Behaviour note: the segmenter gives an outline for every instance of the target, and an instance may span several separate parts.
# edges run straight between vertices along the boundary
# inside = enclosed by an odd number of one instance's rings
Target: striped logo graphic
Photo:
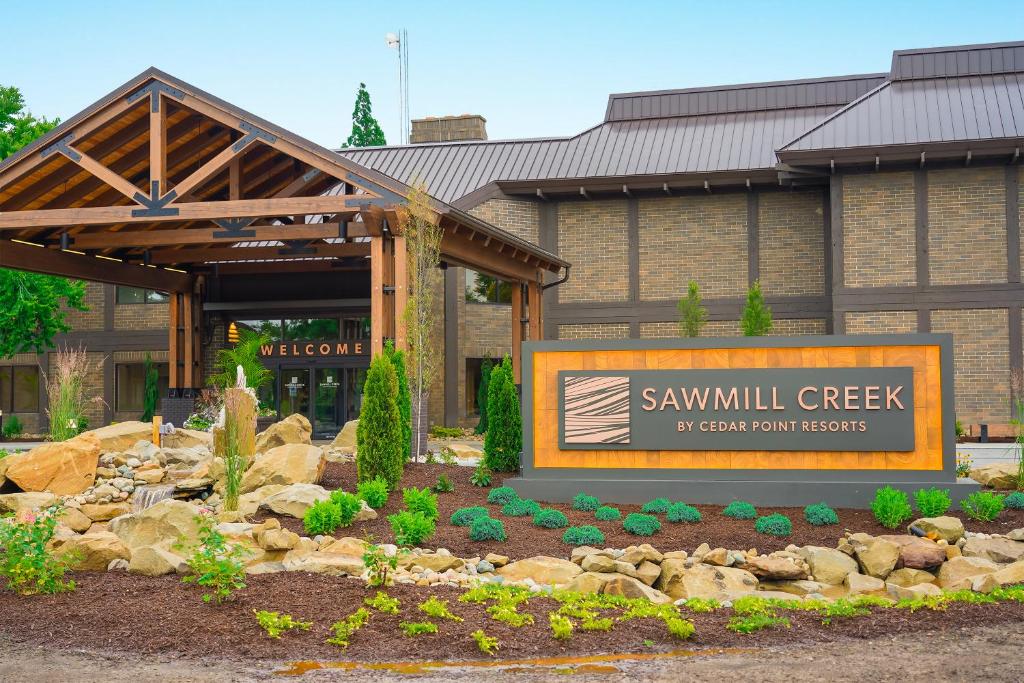
[[[630,411],[629,406],[630,378],[622,376],[565,376],[563,388],[564,394],[564,439],[567,444],[630,444]]]

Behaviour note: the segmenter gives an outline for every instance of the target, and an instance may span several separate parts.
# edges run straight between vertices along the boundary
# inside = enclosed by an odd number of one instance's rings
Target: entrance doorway
[[[367,368],[360,367],[327,367],[307,366],[286,366],[279,368],[277,385],[280,389],[279,403],[281,418],[296,413],[304,414],[309,420],[313,428],[313,439],[327,439],[335,437],[347,421],[358,418]]]

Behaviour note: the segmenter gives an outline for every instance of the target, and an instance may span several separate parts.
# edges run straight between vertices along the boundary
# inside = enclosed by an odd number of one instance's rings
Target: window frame
[[[511,306],[512,292],[516,283],[483,273],[470,268],[465,268],[466,274],[466,279],[463,289],[463,297],[466,304]],[[475,299],[471,299],[469,294],[470,282],[469,278],[471,273],[474,280],[479,277],[484,277],[492,279],[495,283],[494,292],[494,299],[489,299],[482,301]],[[501,293],[506,286],[508,293],[508,301],[501,300]]]
[[[114,381],[113,412],[118,413],[129,413],[142,411],[145,403],[145,361],[140,361],[114,362]],[[142,368],[142,401],[139,408],[121,406],[120,372],[122,368],[136,366]],[[158,372],[158,408],[159,401],[166,393],[167,386],[161,386],[161,379],[169,385],[169,363],[164,361],[152,361]],[[165,374],[161,375],[162,368]]]
[[[9,383],[9,388],[6,397],[0,396],[0,410],[4,411],[8,414],[22,414],[26,415],[39,414],[41,411],[41,403],[39,395],[40,382],[42,375],[39,365],[17,364],[0,366],[0,372],[7,375]],[[34,410],[19,410],[15,404],[15,393],[16,387],[15,374],[18,369],[34,371],[36,378],[36,390],[34,400]]]
[[[137,287],[117,285],[115,292],[115,305],[154,305],[167,304],[170,296],[157,290]],[[131,290],[141,292],[141,300],[135,301],[123,301],[121,297],[122,291]]]

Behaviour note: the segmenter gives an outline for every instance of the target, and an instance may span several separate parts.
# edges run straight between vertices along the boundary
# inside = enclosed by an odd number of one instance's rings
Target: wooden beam
[[[365,273],[369,271],[368,258],[354,264],[342,265],[342,262],[334,260],[294,260],[278,261],[271,264],[259,262],[254,263],[238,262],[221,264],[197,265],[195,271],[209,272],[221,275],[266,275],[270,267],[275,274],[282,273],[309,273],[313,272],[332,273]]]
[[[150,116],[149,149],[150,185],[158,196],[162,196],[167,190],[167,144],[166,105],[160,92],[155,92],[152,97],[156,97],[157,106],[151,109]]]
[[[295,225],[254,225],[244,228],[241,235],[235,235],[221,227],[159,230],[133,230],[129,231],[82,233],[73,238],[72,247],[77,250],[165,246],[179,246],[201,244],[219,245],[255,241],[266,241],[304,239],[326,239],[339,237],[342,231],[340,223],[310,223]],[[366,237],[360,223],[348,222],[346,234],[350,237]]]
[[[523,289],[521,283],[515,282],[512,285],[511,311],[512,319],[512,340],[511,357],[515,384],[521,384],[521,346],[523,339]]]
[[[3,240],[0,240],[0,267],[75,278],[84,280],[165,291],[182,291],[190,287],[191,277],[186,273],[181,273],[143,266],[124,263]]]
[[[242,159],[236,156],[229,164],[229,200],[233,201],[242,199]]]
[[[394,273],[396,329],[395,346],[397,350],[408,351],[408,333],[406,315],[409,297],[408,264],[408,259],[406,237],[399,236],[394,238],[394,260],[395,264]]]
[[[66,151],[62,149],[61,154],[88,172],[125,196],[130,199],[135,200],[135,196],[142,192],[140,188],[120,175],[114,172],[87,154],[76,150]]]
[[[456,235],[446,230],[441,242],[441,248],[442,260],[454,261],[472,268],[476,268],[505,279],[527,281],[535,278],[535,270],[522,262],[507,255],[500,254],[492,247],[484,248],[480,242],[472,243],[461,235]]]
[[[309,253],[294,254],[282,253],[288,247],[232,247],[198,248],[152,251],[149,262],[155,265],[180,264],[219,261],[239,261],[273,259],[284,259],[365,256],[370,254],[370,245],[363,243],[322,244],[309,246],[313,251]]]
[[[180,362],[179,357],[180,353],[179,340],[180,300],[180,293],[172,292],[169,299],[168,345],[169,383],[169,388],[174,389],[180,387]]]
[[[384,279],[383,263],[384,259],[383,237],[374,235],[371,239],[371,261],[370,265],[371,275],[371,354],[375,356],[383,351],[384,295],[383,291]]]
[[[174,190],[179,198],[188,194],[194,189],[227,166],[230,162],[248,148],[256,140],[244,138],[236,142],[230,144],[219,153],[179,183],[175,183]]]
[[[527,289],[529,328],[529,341],[535,341],[543,339],[542,291],[540,282],[532,280],[528,282]]]

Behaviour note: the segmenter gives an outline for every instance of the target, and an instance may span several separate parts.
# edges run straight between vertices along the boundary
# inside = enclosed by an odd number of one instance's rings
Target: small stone
[[[704,554],[701,559],[703,563],[716,566],[728,566],[732,565],[730,553],[724,548],[718,547]]]
[[[108,563],[107,571],[123,571],[127,572],[129,569],[129,560],[122,558],[115,558]]]
[[[942,591],[937,585],[930,583],[923,583],[905,587],[892,583],[886,583],[885,586],[890,596],[896,599],[913,599],[930,596],[941,595]]]

